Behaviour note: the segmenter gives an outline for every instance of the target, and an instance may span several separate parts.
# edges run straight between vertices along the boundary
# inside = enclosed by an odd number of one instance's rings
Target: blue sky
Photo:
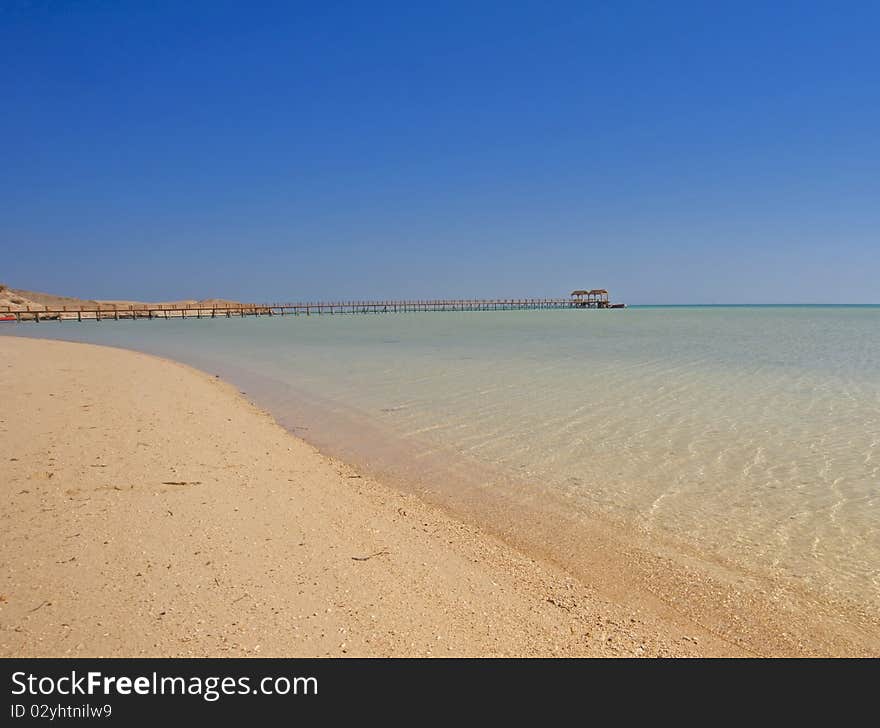
[[[876,3],[625,2],[435,3],[20,2],[0,2],[0,250],[0,280],[14,286],[89,297],[153,299],[216,296],[254,300],[565,294],[573,288],[602,286],[629,303],[724,302],[880,302],[880,6]]]

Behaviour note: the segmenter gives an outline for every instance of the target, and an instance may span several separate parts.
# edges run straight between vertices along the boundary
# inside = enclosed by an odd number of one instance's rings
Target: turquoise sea
[[[539,520],[546,502],[573,513],[601,512],[644,533],[668,537],[753,573],[796,581],[808,588],[877,608],[880,603],[880,306],[674,306],[605,311],[561,310],[98,322],[2,325],[1,334],[37,336],[120,346],[174,358],[228,378],[300,436],[330,451],[377,469],[420,480],[440,498],[470,472],[480,497],[489,501],[511,482]]]

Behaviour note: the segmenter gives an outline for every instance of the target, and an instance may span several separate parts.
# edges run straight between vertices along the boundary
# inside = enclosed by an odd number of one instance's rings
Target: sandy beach
[[[656,608],[656,601],[627,591],[625,600],[536,556],[529,555],[417,498],[388,487],[296,438],[224,381],[178,363],[128,351],[83,344],[5,337],[0,340],[0,444],[0,480],[3,490],[0,578],[0,656],[732,656],[773,654],[757,625],[750,644],[729,640],[690,614]]]

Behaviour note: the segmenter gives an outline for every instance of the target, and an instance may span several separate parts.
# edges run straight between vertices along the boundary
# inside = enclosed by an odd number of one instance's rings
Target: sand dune
[[[171,301],[148,302],[135,300],[87,299],[12,288],[0,283],[0,307],[9,307],[13,309],[37,308],[86,307],[93,307],[98,304],[124,306],[137,305],[239,305],[240,302],[227,299],[216,298],[202,299],[183,299]]]

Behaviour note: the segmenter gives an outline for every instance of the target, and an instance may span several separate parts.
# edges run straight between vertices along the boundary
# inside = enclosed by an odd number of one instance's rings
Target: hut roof
[[[574,290],[576,291],[572,291],[571,295],[574,296],[578,296],[587,295],[591,292],[587,290]]]
[[[607,295],[608,291],[604,289],[594,289],[590,291],[589,290],[589,294],[594,295]]]

